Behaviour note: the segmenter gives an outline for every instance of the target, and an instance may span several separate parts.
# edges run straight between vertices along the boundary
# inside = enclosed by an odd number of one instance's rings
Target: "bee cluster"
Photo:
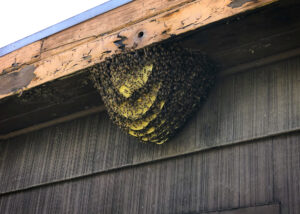
[[[173,136],[189,117],[200,105],[206,99],[209,88],[214,84],[216,70],[212,63],[203,55],[193,53],[177,45],[162,44],[133,51],[129,51],[107,58],[105,61],[90,68],[92,78],[96,87],[100,93],[111,119],[120,127],[129,134],[136,137],[143,142],[151,142],[159,144],[163,143]]]

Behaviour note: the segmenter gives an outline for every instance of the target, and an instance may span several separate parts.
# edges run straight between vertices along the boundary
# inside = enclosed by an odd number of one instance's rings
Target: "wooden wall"
[[[300,213],[300,56],[259,68],[219,78],[218,82],[206,103],[175,138],[162,145],[142,144],[122,133],[112,124],[105,113],[100,113],[14,138],[0,143],[0,213],[196,213],[268,204],[280,204],[281,213]]]

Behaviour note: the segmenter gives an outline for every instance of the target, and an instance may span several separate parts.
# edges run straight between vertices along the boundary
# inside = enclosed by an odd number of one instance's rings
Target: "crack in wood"
[[[83,56],[82,59],[87,60],[91,59],[91,55],[86,55],[88,56]]]
[[[118,33],[117,38],[118,38],[120,39],[116,40],[113,42],[119,49],[124,50],[126,45],[123,43],[124,41],[128,39],[126,36],[123,36],[119,34]]]

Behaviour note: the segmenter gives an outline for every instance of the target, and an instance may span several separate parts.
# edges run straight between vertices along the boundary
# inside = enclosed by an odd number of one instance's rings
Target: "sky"
[[[71,0],[0,0],[0,24],[1,28],[0,37],[0,48],[16,41],[37,32],[57,23],[108,1],[109,0],[91,0],[87,1]]]

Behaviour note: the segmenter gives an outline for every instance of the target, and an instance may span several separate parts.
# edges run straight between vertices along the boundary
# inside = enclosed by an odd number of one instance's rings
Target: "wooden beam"
[[[142,0],[136,0],[130,4],[127,4],[79,24],[51,36],[40,41],[35,42],[20,49],[1,57],[0,58],[0,75],[12,71],[14,71],[25,65],[31,64],[37,61],[59,53],[72,48],[106,34],[114,32],[130,25],[146,19],[173,8],[191,1],[192,0],[175,0],[171,1],[165,0],[150,0],[146,1]]]
[[[22,65],[27,64],[31,64],[41,59],[41,53],[42,41],[38,41],[33,43],[19,49],[4,56],[0,57],[0,75],[1,75],[14,71],[18,70]]]
[[[105,33],[99,33],[106,29],[95,31],[91,30],[91,34],[83,33],[84,35],[82,39],[75,34],[79,31],[85,32],[84,26],[90,26],[85,23],[79,25],[62,32],[40,43],[42,51],[40,60],[23,64],[19,69],[0,75],[0,86],[7,82],[13,83],[11,84],[5,84],[5,88],[0,87],[0,99],[10,96],[23,90],[27,90],[56,79],[66,77],[102,61],[107,57],[115,53],[119,53],[125,48],[129,48],[138,49],[154,43],[163,41],[173,36],[191,31],[203,26],[231,16],[269,4],[277,0],[234,0],[216,1],[208,0],[186,1],[176,1],[170,3],[153,0],[152,3],[157,5],[162,4],[161,8],[157,9],[155,13],[149,12],[151,5],[150,3],[146,8],[140,7],[135,9],[138,13],[136,21],[126,23],[126,21],[121,23],[114,22],[110,17],[126,16],[127,12],[120,12],[112,11],[106,14],[104,20],[113,22],[114,26]],[[143,1],[136,1],[131,4],[139,4],[141,6]],[[22,81],[18,78],[26,79],[30,76],[30,81]],[[28,56],[32,55],[30,49],[28,49]],[[120,11],[125,8],[119,7]],[[56,40],[59,47],[55,45]],[[98,20],[103,15],[99,15]],[[64,33],[69,36],[64,37]],[[22,71],[22,75],[17,74]],[[48,51],[52,51],[50,55]]]
[[[44,55],[50,55],[44,52],[50,51],[69,44],[94,38],[108,34],[149,18],[158,14],[187,3],[192,0],[171,0],[173,1],[165,0],[146,0],[135,0],[134,2],[130,3],[109,12],[96,17],[73,27],[65,30],[47,38],[44,40],[43,49]]]
[[[15,131],[11,132],[7,134],[0,135],[0,140],[5,140],[9,138],[15,137],[20,135],[39,130],[44,128],[62,123],[72,120],[82,117],[100,112],[105,110],[104,104],[100,106],[91,108],[91,109],[81,111],[61,117],[45,122],[36,124],[23,129],[19,129]]]

